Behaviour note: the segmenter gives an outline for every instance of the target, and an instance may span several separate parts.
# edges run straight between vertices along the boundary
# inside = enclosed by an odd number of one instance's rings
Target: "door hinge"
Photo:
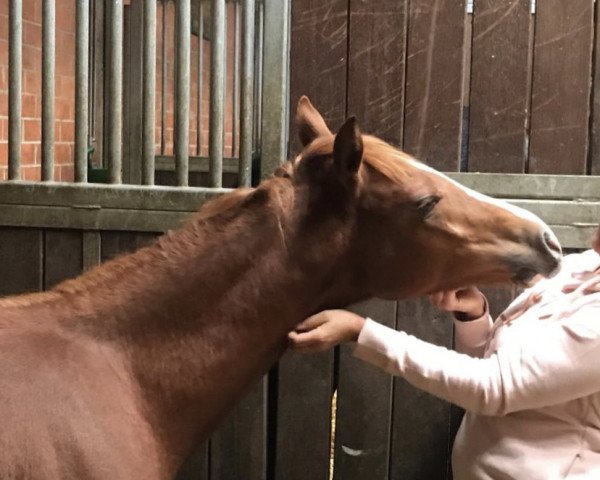
[[[466,0],[466,13],[469,14],[473,14],[474,8],[474,0]]]

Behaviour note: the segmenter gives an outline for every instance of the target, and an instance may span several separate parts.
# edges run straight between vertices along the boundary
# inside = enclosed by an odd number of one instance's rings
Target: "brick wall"
[[[55,179],[59,181],[73,181],[74,133],[75,55],[75,0],[59,0],[56,9],[56,58],[55,135]],[[23,0],[23,113],[22,178],[28,180],[39,180],[41,175],[41,76],[42,0]],[[162,1],[158,6],[157,58],[156,152],[172,156],[173,150],[174,96],[174,2],[167,2],[167,95],[165,99],[166,120],[163,130],[161,126],[162,58]],[[208,133],[210,42],[204,40],[200,42],[204,51],[202,123],[201,149],[197,151],[197,100],[198,38],[192,35],[191,57],[190,155],[207,155]],[[0,0],[0,180],[7,178],[8,143],[8,0]],[[232,155],[233,32],[234,24],[233,4],[228,6],[228,47],[225,155]],[[161,138],[164,133],[164,149],[161,153]]]

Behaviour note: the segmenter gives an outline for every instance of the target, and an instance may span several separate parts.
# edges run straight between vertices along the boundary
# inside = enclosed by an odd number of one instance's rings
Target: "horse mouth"
[[[536,270],[529,268],[524,267],[519,269],[518,269],[512,278],[512,282],[519,287],[523,287],[526,288],[530,286],[534,283],[534,279],[540,274]]]

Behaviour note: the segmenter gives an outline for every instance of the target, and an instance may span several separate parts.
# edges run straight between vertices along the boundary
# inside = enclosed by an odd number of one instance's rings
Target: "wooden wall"
[[[292,13],[291,106],[305,93],[320,110],[334,131],[348,115],[356,115],[363,130],[386,139],[434,167],[446,171],[520,173],[585,174],[600,173],[598,70],[596,3],[592,0],[538,0],[535,13],[530,0],[475,0],[473,13],[467,13],[465,1],[441,0],[294,0]],[[325,420],[319,416],[333,390],[338,389],[335,447],[335,479],[450,479],[449,451],[463,412],[354,360],[343,350],[339,356],[330,354],[311,360],[311,367],[291,355],[282,362],[284,371],[295,371],[311,398],[299,396],[287,400],[285,407],[294,409],[300,423],[311,417],[311,433],[296,449],[297,458],[311,458],[311,478],[326,478],[324,462],[314,460],[314,438],[325,435]],[[424,301],[417,300],[393,305],[379,304],[372,314],[378,320],[449,348],[453,341],[452,323]],[[486,290],[495,311],[506,305],[516,292],[510,288]],[[297,151],[298,143],[292,130],[291,151]],[[299,470],[282,478],[305,478]],[[282,434],[298,426],[290,424]],[[289,447],[279,440],[280,449]]]

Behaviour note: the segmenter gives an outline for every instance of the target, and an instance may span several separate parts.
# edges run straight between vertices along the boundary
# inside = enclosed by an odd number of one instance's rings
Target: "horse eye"
[[[416,204],[416,208],[420,215],[424,218],[430,215],[435,207],[441,199],[441,197],[437,195],[431,195],[422,198],[418,200]]]

